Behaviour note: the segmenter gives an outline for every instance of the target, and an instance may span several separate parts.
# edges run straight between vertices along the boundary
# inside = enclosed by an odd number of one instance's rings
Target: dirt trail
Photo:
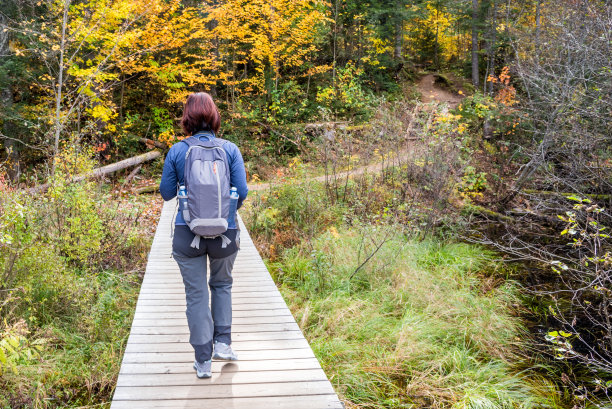
[[[422,95],[422,101],[425,103],[435,102],[442,103],[448,103],[451,109],[455,108],[462,101],[463,97],[446,90],[435,84],[435,76],[432,74],[428,74],[420,80],[417,86]]]
[[[359,167],[345,171],[336,172],[335,176],[331,174],[326,177],[330,180],[340,180],[368,173],[376,173],[382,171],[382,167],[390,165],[389,160],[383,164],[382,162]],[[259,191],[271,188],[275,186],[281,185],[284,183],[281,179],[268,182],[260,183],[249,183],[248,185],[249,191]],[[403,151],[398,154],[400,155],[390,160],[395,165],[399,165],[407,161],[409,155]],[[326,178],[325,174],[320,176],[312,177],[303,180],[303,182],[310,182],[314,181],[321,182],[325,182]]]
[[[442,103],[447,103],[450,109],[457,107],[459,103],[463,100],[464,96],[458,95],[446,90],[435,84],[435,76],[429,73],[420,80],[417,86],[422,95],[422,102],[427,103],[433,102]],[[335,177],[338,179],[342,179],[366,173],[372,173],[380,170],[382,163],[375,163],[370,165],[360,167],[346,171],[338,172]],[[260,191],[284,183],[278,180],[265,183],[249,183],[249,191]],[[402,151],[397,156],[395,160],[398,164],[406,161],[408,156],[406,152]],[[323,176],[313,177],[305,179],[305,181],[315,181],[324,182],[327,176]],[[330,179],[334,176],[329,176]]]

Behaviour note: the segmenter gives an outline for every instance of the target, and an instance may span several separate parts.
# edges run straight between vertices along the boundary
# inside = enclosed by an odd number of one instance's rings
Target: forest
[[[0,0],[0,408],[109,408],[162,202],[158,190],[165,152],[184,137],[179,123],[188,94],[201,91],[211,93],[221,113],[221,137],[236,143],[244,158],[250,192],[240,213],[287,304],[346,408],[612,408],[612,4],[605,0],[167,0]]]

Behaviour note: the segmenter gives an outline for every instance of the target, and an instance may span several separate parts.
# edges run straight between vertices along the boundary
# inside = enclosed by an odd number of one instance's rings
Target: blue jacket
[[[187,143],[178,142],[171,147],[165,159],[162,176],[159,188],[162,198],[167,201],[173,198],[177,195],[178,187],[184,184],[184,179],[185,157],[188,147]],[[237,146],[233,143],[228,141],[223,146],[226,153],[230,170],[230,185],[236,188],[239,195],[238,208],[240,208],[248,193],[244,163],[242,156]],[[210,131],[197,132],[195,136],[209,140],[215,137],[214,133]],[[180,212],[177,212],[175,225],[186,225]]]

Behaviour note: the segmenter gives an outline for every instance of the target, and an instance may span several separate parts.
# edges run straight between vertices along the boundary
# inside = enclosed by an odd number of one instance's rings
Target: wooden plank
[[[265,291],[272,291],[277,288],[276,285],[270,282],[265,282],[261,283],[235,283],[232,288],[232,293],[250,291],[256,291],[260,292]],[[170,293],[185,293],[183,283],[167,284],[147,283],[142,285],[142,290],[148,292],[163,293],[158,290],[166,290]]]
[[[240,361],[276,359],[292,359],[309,358],[313,356],[311,348],[296,348],[294,349],[281,349],[271,350],[249,351],[236,351],[239,357]],[[123,362],[129,363],[164,362],[189,362],[194,360],[194,352],[179,352],[177,353],[166,352],[162,353],[124,353]]]
[[[256,266],[234,265],[234,269],[232,271],[232,277],[249,276],[256,276],[269,277],[269,271],[262,266],[259,268]],[[174,276],[180,279],[181,275],[178,266],[173,266],[161,268],[157,266],[153,268],[147,268],[145,271],[147,276],[153,277],[168,276]],[[207,269],[207,273],[211,270]]]
[[[264,285],[262,286],[253,286],[245,287],[239,286],[231,291],[232,295],[246,294],[273,293],[278,292],[277,287],[268,285]],[[151,288],[147,286],[143,286],[141,290],[141,294],[152,295],[161,295],[166,294],[171,296],[178,295],[184,297],[185,293],[184,288],[180,287],[160,288]]]
[[[284,339],[278,340],[256,341],[245,341],[233,340],[232,347],[237,353],[243,351],[252,351],[274,349],[285,349],[308,348],[310,344],[304,339],[294,339],[292,340]],[[171,352],[193,352],[192,346],[187,342],[165,343],[135,343],[131,342],[126,346],[125,353],[147,353],[152,352],[156,353]]]
[[[232,334],[232,338],[233,342],[246,341],[256,341],[279,340],[285,339],[289,340],[296,339],[304,339],[303,334],[298,330],[292,331],[276,331],[254,332],[241,332]],[[163,343],[188,342],[189,338],[189,334],[169,334],[161,335],[157,334],[147,335],[130,334],[128,341],[130,343],[136,343],[140,344],[145,343]]]
[[[322,369],[289,370],[279,371],[267,371],[263,379],[261,372],[243,372],[238,369],[238,364],[234,365],[230,364],[225,366],[233,369],[213,373],[209,383],[219,385],[223,384],[230,385],[277,382],[293,382],[326,381],[326,376]],[[134,386],[139,387],[146,386],[150,387],[155,386],[184,386],[191,385],[197,382],[194,378],[194,370],[190,373],[168,374],[123,374],[117,383],[117,387],[121,387]]]
[[[149,274],[147,273],[145,278],[144,278],[143,282],[182,282],[182,277],[179,271],[168,271],[164,272],[157,272]],[[273,282],[268,272],[255,272],[251,271],[237,272],[233,271],[232,276],[234,280],[249,281],[255,281],[260,280],[269,281]],[[208,276],[210,273],[208,271]]]
[[[143,305],[137,306],[135,313],[151,314],[154,313],[185,313],[186,309],[186,305],[184,303],[180,305]],[[262,311],[283,309],[287,310],[287,307],[279,302],[264,304],[259,303],[241,304],[234,304],[232,307],[233,312],[244,314],[252,310]]]
[[[155,304],[144,305],[146,304],[137,305],[136,309],[136,313],[142,312],[143,313],[150,313],[179,312],[185,312],[186,308],[185,302],[179,305]],[[286,305],[283,301],[279,301],[272,303],[261,303],[241,304],[237,304],[232,306],[233,311],[267,310],[287,309]]]
[[[260,310],[256,309],[244,310],[233,310],[232,317],[235,318],[244,318],[254,316],[260,317],[267,316],[292,316],[289,310],[285,306],[284,308],[274,309],[266,309]],[[172,319],[183,318],[186,316],[184,310],[179,312],[162,312],[156,311],[150,312],[136,311],[133,319],[153,319],[157,318],[162,319]]]
[[[283,300],[278,290],[274,290],[272,291],[263,291],[255,293],[247,292],[232,294],[232,299],[249,298],[270,299],[275,298]],[[159,300],[178,299],[184,299],[186,295],[179,293],[152,293],[144,292],[140,295],[139,299]]]
[[[146,282],[178,282],[182,283],[182,277],[179,271],[166,271],[160,272],[146,273],[143,283]],[[252,282],[253,281],[272,281],[271,276],[266,272],[234,272],[232,274],[234,281]]]
[[[238,293],[232,296],[232,304],[234,308],[239,305],[256,304],[267,304],[284,302],[283,298],[279,294],[275,296],[271,295],[268,295],[264,297],[258,296],[262,293]],[[185,296],[175,295],[168,295],[169,297],[164,298],[163,295],[157,294],[153,294],[151,295],[144,295],[141,301],[146,301],[147,304],[143,303],[142,306],[167,305],[177,306],[178,305],[185,306]]]
[[[217,385],[208,380],[202,380],[198,384],[187,386],[157,386],[154,392],[149,387],[124,387],[118,386],[115,391],[114,399],[123,400],[140,400],[144,396],[154,397],[158,399],[213,399],[226,398],[230,395],[234,398],[241,397],[258,397],[281,396],[310,395],[333,394],[334,390],[328,381],[292,382],[283,382],[256,384],[243,384],[239,388],[224,384]]]
[[[234,268],[231,275],[235,278],[238,277],[251,278],[251,277],[255,278],[260,277],[264,278],[269,279],[270,276],[268,270],[257,271],[243,266],[242,270]],[[177,267],[176,269],[160,271],[155,271],[148,273],[145,278],[146,279],[156,280],[157,279],[169,278],[181,280],[181,273]]]
[[[296,322],[291,314],[283,316],[246,317],[240,317],[232,318],[232,325],[247,324],[268,324],[285,323]],[[174,327],[187,325],[186,315],[181,318],[159,319],[134,319],[132,323],[132,327],[142,327],[163,326]]]
[[[295,331],[267,332],[256,332],[232,333],[232,338],[233,342],[244,341],[261,341],[287,339],[304,339],[303,334],[297,330]],[[158,343],[188,342],[189,338],[188,334],[155,335],[142,335],[130,334],[128,341],[128,347],[130,343]]]
[[[244,372],[259,372],[263,378],[266,371],[281,370],[292,370],[315,369],[320,368],[320,364],[315,357],[300,359],[271,359],[263,361],[246,361],[242,360],[229,362],[227,361],[212,361],[212,374],[230,370]],[[128,363],[124,362],[121,367],[120,374],[166,374],[185,373],[194,374],[193,366],[193,354],[192,358],[188,361],[176,363],[153,363],[149,362],[141,363]]]
[[[163,273],[149,274],[144,278],[143,283],[183,283],[182,278],[179,272],[174,272],[170,273]],[[268,281],[272,281],[269,275],[262,273],[242,273],[238,274],[232,274],[235,281],[247,282]]]
[[[243,332],[267,332],[290,331],[300,330],[298,324],[294,322],[293,323],[269,324],[232,324],[232,334]],[[152,327],[133,327],[131,333],[139,335],[153,335],[158,334],[162,335],[189,334],[189,329],[186,327],[180,327],[151,326]]]
[[[149,294],[185,294],[184,286],[181,284],[175,285],[158,285],[154,287],[149,285],[142,286],[142,292]],[[255,293],[268,292],[272,292],[278,289],[275,285],[265,284],[260,284],[258,285],[239,285],[235,286],[231,289],[232,294],[236,294],[250,292]]]
[[[165,263],[170,262],[176,265],[175,260],[170,253],[166,253],[166,252],[165,247],[170,244],[171,247],[171,242],[166,244],[162,244],[162,246],[156,246],[159,248],[154,252],[160,253],[164,253],[166,254],[160,254],[154,255],[153,253],[149,253],[149,257],[148,262],[150,264]],[[259,263],[264,264],[263,260],[258,256],[254,253],[247,252],[243,249],[238,252],[236,260],[240,262],[246,262],[250,263],[255,262]]]
[[[241,249],[238,253],[236,260],[242,262],[258,262],[263,263],[263,259],[255,253]],[[175,263],[174,259],[169,252],[165,254],[159,254],[155,255],[151,254],[148,259],[148,263],[160,263],[170,262]]]
[[[232,398],[214,399],[184,399],[162,400],[143,400],[135,401],[131,400],[113,401],[111,409],[158,409],[162,408],[169,409],[174,409],[178,408],[187,409],[220,409],[237,408],[260,409],[343,409],[344,407],[338,400],[335,394],[330,394],[326,395],[311,395],[307,396],[275,397],[272,399],[265,397]]]
[[[280,295],[273,297],[267,297],[251,296],[247,297],[246,295],[239,297],[232,297],[232,304],[234,309],[239,305],[246,305],[265,304],[270,305],[274,303],[282,303],[286,305],[283,299]],[[185,307],[185,297],[176,297],[172,299],[166,299],[158,297],[153,299],[139,299],[137,306],[158,306],[162,305],[171,306],[181,306]]]
[[[269,277],[247,277],[245,278],[233,276],[233,288],[240,287],[250,287],[266,285],[271,286],[277,286]],[[184,288],[184,285],[181,277],[175,277],[173,278],[168,278],[161,280],[157,280],[147,279],[142,282],[142,286],[154,288],[163,288],[164,286]]]

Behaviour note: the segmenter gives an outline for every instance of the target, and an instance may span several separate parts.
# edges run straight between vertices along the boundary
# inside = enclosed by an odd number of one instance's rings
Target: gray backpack
[[[228,228],[228,223],[230,196],[230,171],[226,153],[222,146],[228,141],[219,138],[203,141],[194,136],[182,141],[189,145],[185,158],[184,181],[188,196],[186,209],[182,209],[182,214],[186,224],[195,235],[190,247],[199,248],[200,237],[209,238],[221,237],[223,241],[222,247],[224,248],[232,242],[224,235]]]

